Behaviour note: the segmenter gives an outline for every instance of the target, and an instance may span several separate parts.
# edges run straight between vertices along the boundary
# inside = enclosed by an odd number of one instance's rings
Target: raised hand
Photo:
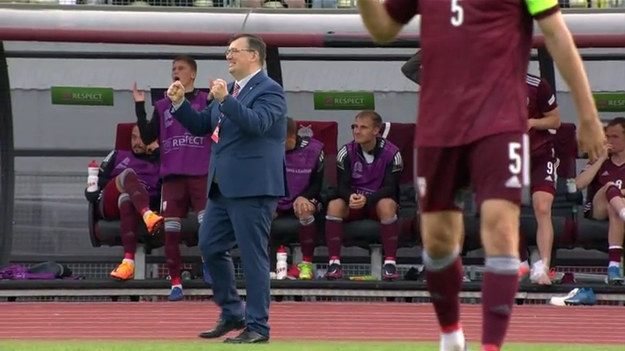
[[[139,91],[137,87],[137,83],[135,82],[134,81],[133,88],[133,97],[135,102],[144,102],[145,100],[145,92],[143,91]]]

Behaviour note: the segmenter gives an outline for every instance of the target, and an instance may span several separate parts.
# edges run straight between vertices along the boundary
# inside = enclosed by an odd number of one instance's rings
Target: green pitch
[[[0,341],[0,350],[7,351],[175,351],[237,351],[241,350],[266,351],[359,351],[363,350],[372,351],[438,351],[438,345],[433,343],[364,342],[320,342],[294,341],[290,342],[278,341],[263,345],[228,345],[218,342],[186,341],[128,341],[122,342],[98,341],[31,341]],[[560,344],[510,344],[505,345],[503,350],[510,351],[622,351],[624,346],[582,345]],[[473,345],[470,350],[479,351],[479,345]]]

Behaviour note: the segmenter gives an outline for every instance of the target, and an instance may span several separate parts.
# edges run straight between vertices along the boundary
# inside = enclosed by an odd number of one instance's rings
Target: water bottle
[[[98,190],[98,178],[99,166],[94,160],[89,164],[88,168],[87,189],[88,192],[94,192]]]
[[[181,280],[184,281],[191,281],[192,279],[192,275],[190,271],[188,270],[183,270],[181,273]]]
[[[567,192],[570,194],[576,193],[577,191],[575,180],[574,178],[569,178],[566,180]]]
[[[287,275],[287,253],[285,247],[281,245],[278,249],[276,255],[277,260],[276,263],[276,278],[279,280],[285,279]]]

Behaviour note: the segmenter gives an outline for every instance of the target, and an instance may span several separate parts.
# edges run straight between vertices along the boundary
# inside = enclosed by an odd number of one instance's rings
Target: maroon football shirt
[[[490,135],[508,132],[527,132],[527,93],[526,76],[532,42],[533,18],[540,18],[559,10],[558,3],[531,16],[525,0],[386,0],[384,5],[392,18],[399,23],[406,24],[417,14],[421,13],[421,46],[423,53],[423,67],[415,145],[445,147],[465,145]]]
[[[543,118],[545,114],[553,110],[558,107],[554,94],[548,82],[544,79],[534,75],[528,74],[526,79],[528,91],[527,106],[529,118],[539,119]],[[550,153],[552,148],[553,134],[548,130],[531,128],[529,131],[531,154],[545,153]]]

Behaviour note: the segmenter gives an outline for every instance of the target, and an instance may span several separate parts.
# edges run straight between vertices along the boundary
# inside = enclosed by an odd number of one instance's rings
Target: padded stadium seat
[[[338,123],[333,121],[296,121],[299,135],[305,137],[312,137],[318,140],[324,144],[325,166],[325,186],[330,185],[336,185],[336,175],[337,177],[336,163],[338,136]],[[298,242],[298,236],[300,224],[298,220],[294,217],[282,217],[273,221],[271,232],[271,245],[293,245]],[[319,238],[321,239],[325,213],[317,218],[316,224],[318,228]]]
[[[101,218],[96,207],[89,202],[89,230],[91,242],[93,247],[108,246],[121,246],[120,227],[120,220],[105,220]],[[199,227],[196,214],[191,212],[182,222],[182,242],[188,246],[197,246],[197,234]],[[133,123],[119,123],[117,127],[115,146],[115,150],[130,150],[131,131],[135,124]],[[153,236],[148,234],[144,224],[140,221],[139,236],[139,242],[145,246],[146,251],[155,248],[163,247],[164,239],[162,232]]]
[[[398,147],[402,156],[404,164],[404,169],[401,176],[400,187],[400,210],[398,216],[400,225],[399,242],[399,247],[413,247],[417,242],[416,236],[418,227],[417,210],[413,180],[414,169],[413,168],[413,152],[415,125],[414,123],[397,123],[385,122],[381,131],[382,136]],[[357,246],[366,248],[373,244],[380,244],[380,239],[379,222],[369,219],[344,223],[344,246]]]

